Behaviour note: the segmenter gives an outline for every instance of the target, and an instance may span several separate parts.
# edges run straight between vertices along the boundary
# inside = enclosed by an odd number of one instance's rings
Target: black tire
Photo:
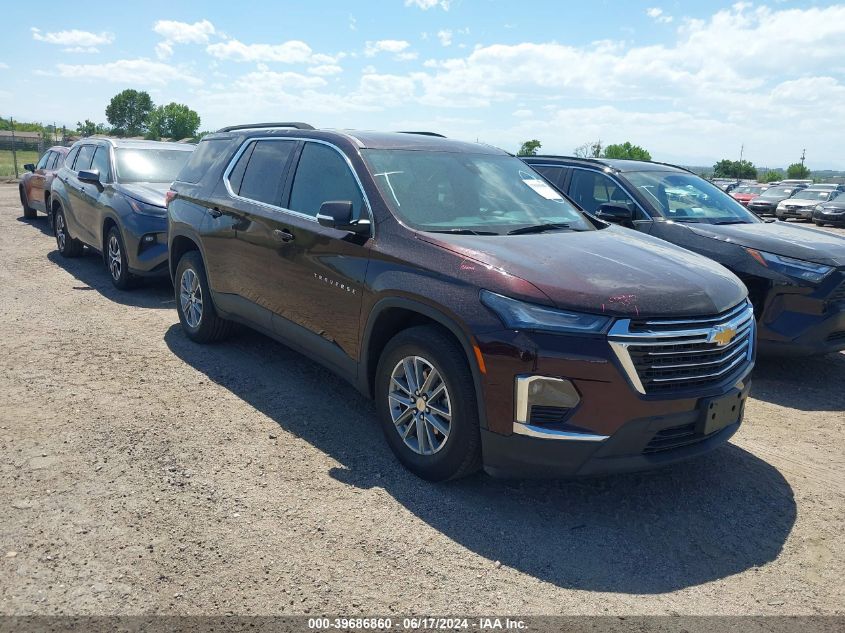
[[[818,221],[814,221],[814,224],[817,226],[821,227],[825,226],[825,223],[823,222]]]
[[[380,357],[376,374],[375,399],[379,417],[388,445],[402,464],[420,478],[436,482],[465,477],[481,468],[480,435],[476,392],[471,372],[462,348],[442,329],[432,326],[418,326],[402,331],[389,341]],[[394,371],[407,357],[421,357],[440,374],[447,391],[451,417],[446,437],[438,432],[434,424],[429,423],[428,447],[432,447],[431,438],[442,441],[441,447],[431,454],[422,454],[408,445],[402,435],[401,427],[394,422],[390,394]],[[397,408],[396,413],[403,414],[407,411],[415,411],[423,419],[429,411],[409,406],[403,410]],[[419,429],[415,420],[413,434],[408,434],[409,441],[419,443],[413,439]],[[410,420],[405,429],[411,429]],[[441,425],[445,418],[440,418]]]
[[[23,213],[24,218],[29,219],[33,219],[37,218],[37,212],[34,208],[30,207],[24,185],[22,183],[19,187],[19,191],[20,197]]]
[[[54,223],[54,232],[57,242],[57,247],[60,253],[63,257],[70,258],[77,257],[81,255],[83,251],[83,244],[79,241],[71,237],[67,228],[67,224],[63,210],[60,206],[55,212]]]
[[[134,286],[137,278],[129,272],[125,246],[120,231],[116,225],[112,225],[107,234],[104,243],[103,256],[112,282],[115,287],[121,290],[127,290]]]
[[[199,343],[209,343],[219,341],[227,337],[232,331],[232,322],[222,318],[218,315],[212,301],[202,258],[198,251],[189,251],[183,255],[177,266],[174,282],[176,305],[181,325],[187,336],[192,340]],[[197,298],[196,289],[200,290],[198,294],[200,310],[198,320],[196,310],[190,307],[190,303],[183,306],[182,286],[185,281],[189,290],[193,288],[193,299]],[[188,276],[192,273],[195,277],[197,284],[190,283],[194,280]]]

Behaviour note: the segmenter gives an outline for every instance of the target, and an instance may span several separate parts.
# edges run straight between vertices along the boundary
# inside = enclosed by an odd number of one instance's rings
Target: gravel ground
[[[446,485],[427,485],[401,469],[384,444],[370,403],[315,363],[246,329],[226,343],[202,348],[181,334],[168,282],[150,283],[130,292],[114,291],[98,256],[63,261],[43,219],[23,221],[14,186],[0,185],[0,504],[0,614],[300,614],[843,614],[845,455],[843,448],[845,356],[758,363],[745,423],[732,444],[704,458],[653,473],[568,482],[501,482],[482,475]]]

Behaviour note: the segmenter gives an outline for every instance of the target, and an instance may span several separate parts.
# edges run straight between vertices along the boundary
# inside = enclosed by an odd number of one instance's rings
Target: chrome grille
[[[646,394],[679,391],[715,384],[745,369],[753,357],[755,326],[752,305],[746,301],[719,315],[693,318],[623,319],[616,322],[609,332],[609,341],[634,387],[641,393]],[[734,335],[727,340],[727,332],[734,330]]]

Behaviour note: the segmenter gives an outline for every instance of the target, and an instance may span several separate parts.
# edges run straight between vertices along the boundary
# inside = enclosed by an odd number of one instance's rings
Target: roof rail
[[[290,128],[304,130],[314,130],[315,128],[309,124],[301,122],[270,122],[268,123],[245,124],[223,127],[216,131],[219,133],[228,132],[237,130],[248,129],[275,128]]]
[[[420,135],[434,137],[443,138],[447,138],[445,135],[433,132],[423,131],[400,131],[397,133],[407,134]]]

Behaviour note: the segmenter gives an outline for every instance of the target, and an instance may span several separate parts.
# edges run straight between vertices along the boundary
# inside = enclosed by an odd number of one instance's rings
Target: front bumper
[[[145,215],[132,212],[122,218],[122,233],[126,247],[129,269],[134,275],[145,276],[168,276],[167,217],[162,217]]]
[[[747,208],[751,211],[759,215],[774,215],[776,210],[777,205],[775,204],[762,203],[753,201],[748,203]]]
[[[775,213],[777,218],[782,219],[793,218],[807,220],[812,220],[814,209],[813,205],[808,207],[786,208],[778,207]]]
[[[727,441],[740,426],[749,385],[748,378],[753,366],[752,356],[718,382],[688,387],[678,391],[643,393],[633,380],[607,339],[506,331],[476,337],[488,372],[481,378],[487,413],[486,428],[482,430],[482,449],[484,468],[491,475],[501,477],[571,477],[648,469],[665,465],[706,453]],[[574,405],[565,405],[569,394],[562,388],[552,397],[562,401],[561,406],[573,406],[555,419],[551,400],[535,401],[526,408],[522,379],[526,376],[540,376],[570,384],[577,393]],[[723,427],[707,434],[702,426],[709,404],[719,401],[736,407]],[[675,445],[664,436],[683,435],[684,441]],[[527,424],[522,424],[529,409],[533,412]]]
[[[845,350],[845,268],[832,273],[817,287],[775,286],[768,294],[758,321],[758,341],[760,353],[765,355],[798,356],[818,355]]]
[[[820,211],[816,210],[813,214],[813,220],[826,223],[841,225],[845,225],[845,210],[827,211]]]

